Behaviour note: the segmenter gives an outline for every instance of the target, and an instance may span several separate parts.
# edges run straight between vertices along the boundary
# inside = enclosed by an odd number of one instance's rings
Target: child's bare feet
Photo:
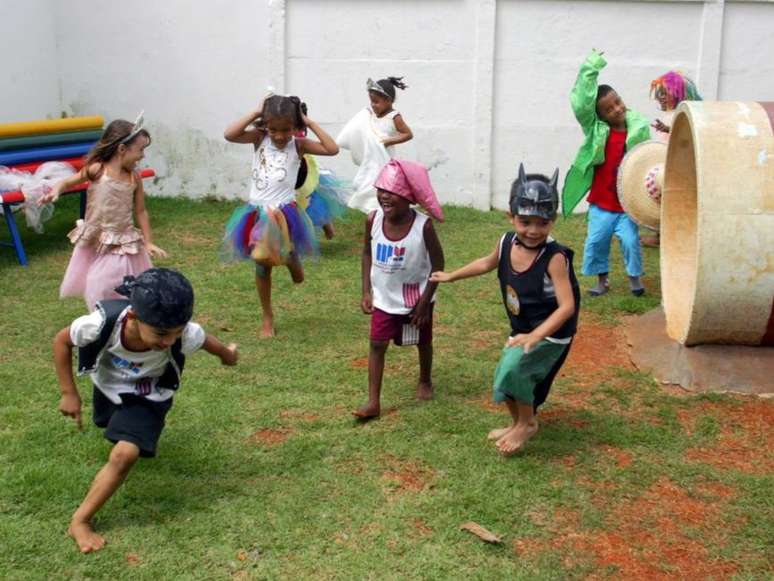
[[[100,550],[105,547],[106,541],[102,536],[96,533],[89,522],[80,522],[72,521],[67,532],[70,537],[74,539],[79,548],[82,553],[87,553]]]
[[[527,441],[537,433],[538,429],[537,420],[529,423],[519,423],[497,441],[496,445],[501,454],[505,456],[509,456],[518,452],[523,448]]]
[[[426,401],[431,400],[433,396],[433,387],[432,383],[420,382],[417,384],[416,397],[419,400]]]
[[[515,426],[511,425],[506,427],[492,430],[488,433],[487,440],[498,440],[507,434],[507,433]]]
[[[380,413],[380,406],[378,402],[376,403],[369,402],[352,412],[355,417],[360,420],[368,420],[373,419],[379,417]]]
[[[264,339],[271,338],[275,336],[275,331],[272,317],[264,317],[260,334],[260,338]]]

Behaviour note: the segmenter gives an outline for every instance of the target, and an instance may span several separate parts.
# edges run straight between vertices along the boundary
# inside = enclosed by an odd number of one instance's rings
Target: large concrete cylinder
[[[661,273],[663,301],[669,336],[686,345],[710,343],[774,345],[774,129],[774,103],[685,101],[678,107],[672,126],[665,168],[661,215]]]

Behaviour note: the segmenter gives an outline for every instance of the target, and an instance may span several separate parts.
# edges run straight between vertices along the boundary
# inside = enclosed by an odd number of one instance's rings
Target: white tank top
[[[276,148],[267,134],[254,152],[249,199],[249,204],[256,205],[278,207],[285,205],[295,200],[295,185],[300,165],[300,159],[297,152],[296,139],[292,138],[283,149]]]
[[[395,314],[407,314],[411,312],[426,288],[431,270],[430,257],[424,241],[423,232],[428,216],[415,211],[415,217],[409,233],[402,240],[391,240],[384,234],[383,227],[384,215],[381,209],[377,209],[373,221],[371,231],[371,254],[372,262],[370,276],[372,291],[373,306],[388,313]]]

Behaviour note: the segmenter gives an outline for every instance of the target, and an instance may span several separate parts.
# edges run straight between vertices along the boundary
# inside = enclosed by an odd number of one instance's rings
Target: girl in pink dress
[[[166,257],[167,253],[152,243],[152,234],[148,212],[145,206],[143,183],[135,169],[138,162],[143,159],[145,149],[150,143],[150,135],[142,126],[142,115],[134,124],[124,120],[115,120],[108,125],[100,139],[89,153],[81,170],[72,176],[59,182],[41,199],[41,203],[54,203],[63,191],[84,181],[89,181],[85,219],[78,220],[75,228],[67,235],[75,247],[60,288],[60,297],[78,296],[84,298],[90,311],[99,300],[120,297],[113,289],[120,285],[125,275],[137,275],[153,266],[149,257]],[[133,211],[140,228],[134,226]]]

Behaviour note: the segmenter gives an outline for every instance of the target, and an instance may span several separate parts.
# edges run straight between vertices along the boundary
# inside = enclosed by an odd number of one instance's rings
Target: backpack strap
[[[93,342],[85,346],[78,349],[78,375],[83,375],[95,371],[99,356],[106,346],[117,322],[119,316],[130,304],[128,299],[111,299],[97,302],[96,306],[102,316],[102,324],[97,339]]]

